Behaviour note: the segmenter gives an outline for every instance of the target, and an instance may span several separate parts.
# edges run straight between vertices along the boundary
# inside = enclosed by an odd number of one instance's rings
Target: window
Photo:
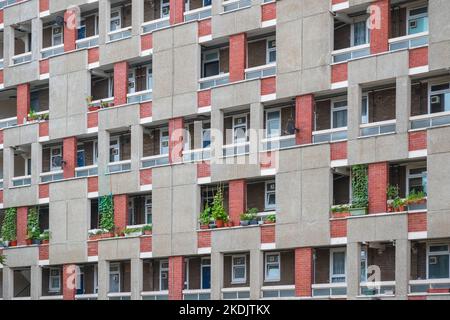
[[[345,249],[341,248],[337,249],[330,249],[330,253],[331,257],[330,262],[330,277],[331,283],[338,283],[345,282],[346,280],[346,267],[345,269],[346,262],[346,258]],[[363,261],[362,258],[361,261]]]
[[[96,165],[98,161],[98,141],[94,141],[93,146],[93,161],[94,165]]]
[[[56,46],[64,44],[63,43],[63,36],[62,27],[58,26],[59,27],[54,26],[53,28],[52,26],[52,46]]]
[[[202,203],[202,208],[203,208],[207,207],[206,206],[207,203],[209,207],[211,207],[213,202],[214,196],[215,195],[217,191],[217,187],[211,186],[206,186],[202,187],[201,197]]]
[[[152,197],[153,196],[149,195],[145,197],[145,223],[148,224],[152,224]]]
[[[201,288],[204,289],[210,289],[211,287],[211,259],[209,258],[202,258],[201,261]]]
[[[407,168],[408,178],[408,191],[410,194],[414,190],[417,192],[422,192],[426,193],[427,191],[427,170],[426,166],[420,167],[415,166],[411,166]]]
[[[170,0],[161,0],[161,18],[169,17],[170,13]]]
[[[49,292],[59,292],[60,290],[61,275],[60,270],[59,268],[50,268],[49,273]]]
[[[113,31],[115,31],[121,29],[121,13],[120,9],[116,9],[111,11],[110,28],[111,33]]]
[[[202,69],[203,77],[209,77],[217,75],[221,74],[220,73],[220,58],[219,49],[214,49],[216,50],[211,50],[203,53],[202,65]]]
[[[234,143],[245,143],[247,140],[247,115],[239,115],[237,116],[233,116],[233,133]]]
[[[275,38],[269,38],[267,41],[267,55],[266,59],[268,64],[276,62],[276,42]]]
[[[169,152],[169,133],[167,128],[164,128],[160,130],[160,154],[163,155],[168,154]]]
[[[265,281],[269,282],[273,282],[280,281],[280,254],[278,253],[266,253],[265,258]]]
[[[62,148],[61,146],[57,146],[55,147],[51,147],[50,150],[51,159],[50,164],[51,167],[50,168],[51,171],[56,171],[61,170],[62,166]]]
[[[449,246],[446,244],[432,244],[434,245],[429,245],[428,250],[427,256],[428,262],[427,266],[428,268],[428,279],[447,279],[450,277],[449,266]]]
[[[332,128],[338,128],[347,127],[347,101],[335,101],[337,102],[333,102],[332,109]]]
[[[84,268],[82,267],[76,268],[80,269],[77,271],[76,284],[76,294],[83,294],[85,293],[84,286]]]
[[[135,93],[136,91],[136,69],[131,69],[129,70],[128,79],[128,93]]]
[[[238,256],[232,256],[232,283],[245,283],[246,281],[246,256],[244,255],[240,255]]]
[[[450,111],[450,83],[442,83],[444,84],[432,85],[430,87],[430,91],[429,95],[430,97],[429,109],[429,113],[433,113],[444,112]]]
[[[134,225],[136,224],[135,219],[135,210],[134,203],[135,197],[131,198],[130,199],[128,202],[128,216],[129,216],[128,220],[128,224],[130,225]]]
[[[147,68],[147,74],[146,89],[148,90],[152,90],[153,86],[153,81],[152,68],[153,67],[149,66]]]
[[[408,27],[407,25],[409,35],[428,31],[428,8],[426,7],[420,7],[422,8],[418,8],[410,9],[408,12]]]
[[[369,39],[370,35],[369,30],[367,26],[367,21],[364,19],[363,21],[355,22],[352,26],[351,30],[352,38],[352,46],[356,46],[363,45],[369,43]]]
[[[276,110],[272,111],[267,111],[266,114],[266,134],[267,138],[275,137],[279,137],[281,134],[281,114],[280,110]]]
[[[270,181],[265,183],[265,209],[268,210],[274,210],[276,206],[276,188],[275,181]]]
[[[361,124],[365,124],[369,123],[369,114],[368,97],[366,96],[365,95],[362,99],[361,117]]]
[[[77,153],[77,167],[84,167],[85,165],[85,152],[84,147],[82,144],[78,146]]]
[[[109,283],[109,292],[120,292],[120,281],[121,283],[120,274],[120,263],[112,263],[110,264]]]
[[[110,157],[109,161],[111,162],[115,162],[120,161],[120,144],[118,136],[117,138],[110,139]]]
[[[202,147],[205,148],[209,148],[211,144],[211,135],[210,122],[203,122],[203,126],[202,131],[203,129],[202,136]]]
[[[85,39],[86,37],[86,22],[84,18],[81,18],[79,27],[78,28],[77,35],[77,39]]]
[[[160,291],[164,291],[168,290],[168,280],[169,264],[167,260],[161,260],[160,263],[160,270],[159,274],[160,278]]]

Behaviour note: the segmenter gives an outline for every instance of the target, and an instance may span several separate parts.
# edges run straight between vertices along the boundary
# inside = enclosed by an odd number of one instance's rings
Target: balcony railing
[[[223,146],[223,156],[226,157],[248,154],[249,152],[250,144],[249,142],[245,142],[243,143],[237,143]]]
[[[42,296],[38,298],[41,300],[63,300],[63,296],[61,295],[54,295],[52,296]]]
[[[141,103],[147,101],[151,101],[152,99],[152,89],[149,90],[141,91],[135,93],[131,93],[127,94],[127,103]]]
[[[12,59],[12,64],[15,65],[23,63],[30,62],[32,59],[32,52],[27,52],[25,53],[13,56]]]
[[[103,107],[102,104],[108,104],[113,103],[114,99],[114,97],[110,97],[106,98],[97,100],[91,102],[89,106],[92,107],[99,107],[99,108]]]
[[[363,137],[379,135],[386,134],[395,133],[396,129],[396,120],[394,119],[395,120],[390,120],[372,123],[364,124],[360,125],[360,135]]]
[[[250,288],[248,287],[236,287],[234,288],[225,288],[221,289],[222,297],[225,300],[246,300],[250,299]]]
[[[98,294],[79,294],[75,295],[75,300],[97,300],[98,298]]]
[[[97,35],[90,37],[76,40],[76,45],[77,49],[84,49],[98,46],[99,42],[99,36]]]
[[[131,37],[132,31],[132,27],[127,27],[118,30],[112,31],[108,33],[109,41],[116,41],[124,39]]]
[[[296,136],[294,135],[284,135],[286,136],[281,136],[262,139],[262,151],[268,151],[284,149],[288,148],[293,147],[296,145]]]
[[[0,9],[3,9],[4,7],[12,5],[20,1],[21,0],[3,0],[5,1],[0,1]]]
[[[420,47],[427,46],[429,42],[429,35],[428,31],[416,34],[400,37],[394,38],[389,40],[389,50],[392,51],[402,50],[407,49],[411,49]]]
[[[246,69],[245,72],[245,78],[248,80],[261,78],[268,77],[276,75],[276,63],[270,63],[272,64],[268,64],[251,68]]]
[[[55,46],[41,49],[41,53],[42,59],[44,59],[62,54],[64,53],[64,44],[63,44]]]
[[[125,160],[121,161],[113,162],[108,163],[107,169],[108,167],[108,173],[111,174],[115,173],[126,172],[131,170],[131,160]]]
[[[347,293],[347,284],[345,283],[328,283],[324,284],[312,284],[312,293],[313,297],[322,298],[329,298],[334,297],[332,298],[346,297]]]
[[[261,288],[262,294],[262,298],[265,299],[280,299],[295,298],[295,285],[285,285],[281,286],[269,286],[263,287]]]
[[[166,290],[164,291],[157,291],[145,292],[141,292],[142,300],[168,300],[168,291]]]
[[[55,171],[45,172],[40,174],[41,182],[41,183],[45,183],[62,180],[64,179],[63,172],[63,170],[59,170]]]
[[[212,13],[212,9],[211,11],[212,6],[207,6],[193,10],[188,11],[184,13],[185,22],[191,21],[204,19],[210,17],[211,17]]]
[[[158,155],[147,157],[142,158],[141,161],[141,167],[144,168],[150,168],[160,166],[168,165],[169,163],[169,156],[168,154],[164,154],[162,155]]]
[[[210,300],[211,298],[211,290],[209,289],[200,289],[198,290],[183,290],[183,300]]]
[[[183,161],[186,162],[196,162],[205,160],[209,160],[211,157],[211,149],[209,148],[205,148],[203,149],[199,149],[183,151]]]
[[[219,86],[220,85],[224,85],[229,83],[229,73],[225,73],[227,74],[221,74],[209,77],[199,79],[200,90],[207,89]]]
[[[410,119],[411,125],[411,129],[422,129],[441,126],[450,125],[450,112],[446,111],[448,112],[442,112],[430,114],[421,115],[412,117]]]
[[[31,185],[31,175],[25,175],[27,176],[14,177],[11,179],[13,188],[14,187],[18,187],[27,186]]]
[[[409,283],[409,292],[412,294],[418,294],[429,293],[431,290],[436,289],[449,289],[450,287],[450,279],[428,279],[424,280],[410,280]]]
[[[98,166],[96,165],[92,165],[88,166],[80,167],[75,168],[75,176],[78,177],[82,177],[97,176],[98,174]]]
[[[150,21],[151,22],[146,22],[142,24],[142,31],[144,34],[147,33],[153,32],[153,31],[165,28],[170,26],[170,22],[168,17],[167,17],[159,19]]]
[[[251,6],[251,0],[229,0],[227,1],[223,1],[223,4],[224,12],[227,12],[241,9],[246,8]]]
[[[382,281],[378,282],[361,282],[360,285],[360,294],[363,296],[378,296],[380,295],[391,296],[395,295],[395,281]]]
[[[0,119],[0,129],[2,129],[15,126],[17,125],[17,117],[12,117],[10,118]]]
[[[341,127],[343,128],[338,128],[325,130],[315,131],[312,133],[313,137],[313,143],[333,142],[336,141],[347,140],[347,127]]]
[[[108,293],[107,295],[110,301],[111,300],[131,300],[131,293],[129,292],[116,292],[112,293]]]
[[[338,63],[345,62],[351,60],[371,55],[370,54],[370,44],[364,44],[362,45],[356,46],[339,50],[336,50],[332,52],[332,58],[333,63]]]

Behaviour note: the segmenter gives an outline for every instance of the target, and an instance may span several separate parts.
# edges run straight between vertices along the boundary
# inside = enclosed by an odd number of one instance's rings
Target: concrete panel
[[[16,86],[23,83],[27,83],[39,80],[39,61],[30,61],[32,62],[6,67],[5,65],[4,72],[4,87],[11,87]]]
[[[39,9],[38,11],[39,0],[32,0],[28,1],[24,1],[21,3],[6,7],[4,10],[4,22],[5,26],[7,26],[18,23],[30,20],[38,17]]]
[[[6,258],[8,267],[10,268],[23,267],[28,266],[37,265],[39,258],[39,251],[38,246],[31,246],[27,247],[15,248],[10,248],[6,249],[3,253]]]
[[[231,107],[246,105],[260,102],[260,80],[251,80],[219,87],[212,89],[211,98],[212,109],[225,109]]]
[[[19,126],[7,128],[3,129],[4,140],[3,144],[4,148],[5,148],[35,143],[39,142],[39,124],[37,123],[30,124]]]
[[[98,114],[98,126],[99,130],[110,130],[120,128],[126,128],[140,123],[140,108],[139,104],[132,104],[130,105],[101,109]]]
[[[353,218],[348,219],[347,224],[347,236],[348,242],[355,242],[386,241],[398,239],[407,239],[408,235],[408,220],[406,214],[392,214],[390,215],[371,215],[363,217]]]
[[[107,40],[105,44],[100,44],[100,55],[99,53],[100,61],[99,59],[100,65],[106,65],[113,64],[119,62],[128,60],[136,57],[140,55],[140,36],[132,36],[131,38],[110,42]]]
[[[211,248],[212,252],[219,252],[223,253],[245,251],[260,248],[260,227],[248,227],[246,228],[216,229],[211,234]]]
[[[116,260],[126,260],[135,258],[139,258],[140,246],[140,239],[137,237],[129,238],[118,238],[108,239],[102,240],[98,242],[98,250],[99,260],[109,260],[107,261]]]

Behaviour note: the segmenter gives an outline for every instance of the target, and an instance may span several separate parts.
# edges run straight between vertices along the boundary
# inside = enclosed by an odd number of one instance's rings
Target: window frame
[[[426,277],[428,281],[430,279],[429,274],[429,261],[430,255],[435,256],[445,256],[445,255],[449,256],[449,262],[450,260],[450,243],[442,242],[434,242],[430,243],[427,243],[426,252]],[[443,251],[431,252],[429,248],[433,246],[447,246],[447,252]],[[449,264],[449,277],[450,275],[450,262]],[[435,279],[447,279],[445,278],[432,278]]]
[[[116,292],[120,292],[121,284],[121,264],[118,262],[114,262],[116,263],[110,263],[109,270],[109,274],[108,281],[109,279],[108,288],[108,292],[112,292],[111,289],[111,275],[117,274],[118,276],[118,287],[119,291]],[[116,267],[117,265],[117,270],[115,271],[111,271],[111,267]]]
[[[168,0],[161,0],[160,5],[160,15],[161,19],[170,17],[170,1]],[[169,9],[168,13],[165,15],[163,14],[163,10],[167,7]]]
[[[350,36],[350,47],[360,46],[362,45],[366,45],[370,43],[370,31],[368,27],[367,26],[367,20],[370,18],[367,18],[364,14],[364,17],[359,17],[355,18],[351,25]],[[366,41],[365,43],[356,45],[355,42],[355,24],[361,23],[362,22],[366,22],[366,26],[365,31],[366,31],[365,38],[366,36]]]
[[[201,272],[200,279],[200,285],[202,289],[202,290],[209,289],[211,288],[206,288],[203,287],[204,279],[204,273],[203,268],[210,268],[210,276],[211,274],[211,258],[209,257],[203,257],[201,258],[200,269],[200,274]],[[209,263],[206,264],[203,262],[207,260],[209,260]],[[211,283],[211,278],[210,280],[210,285]],[[211,285],[209,286],[211,287]]]
[[[276,63],[277,59],[276,58],[277,49],[276,44],[276,38],[277,37],[273,36],[266,39],[266,64],[269,64]],[[275,59],[274,61],[270,61],[270,54],[271,52],[275,52]],[[270,48],[269,45],[271,41],[273,41],[275,42],[275,46],[274,48]]]
[[[279,107],[281,108],[272,108],[265,110],[265,117],[266,123],[265,134],[266,138],[272,138],[281,137],[282,135],[282,122],[281,117],[282,119],[281,110],[283,108]],[[279,116],[278,118],[279,130],[279,134],[277,135],[269,135],[269,130],[268,132],[269,127],[268,122],[269,124],[269,113],[272,113],[273,111],[273,113],[278,112]]]
[[[421,178],[422,178],[422,184],[423,182],[424,174],[426,179],[428,176],[428,171],[427,164],[426,162],[422,162],[420,163],[416,163],[407,165],[406,170],[406,191],[408,195],[410,192],[410,179]],[[422,169],[420,168],[425,168],[425,171],[420,174],[410,174],[411,170],[418,169]],[[425,194],[427,190],[427,185],[426,183],[424,190],[425,188]],[[422,187],[424,187],[423,184]]]
[[[264,282],[277,282],[281,281],[281,257],[280,252],[266,252],[264,258]],[[278,277],[276,278],[272,278],[268,277],[268,269],[269,265],[277,265],[278,267]],[[277,256],[279,261],[275,262],[268,262],[268,257],[271,256]]]
[[[150,216],[152,216],[152,207],[153,209],[152,200],[152,195],[146,195],[144,198],[144,207],[145,223],[147,224],[151,224],[153,223],[148,221],[148,217],[149,213],[148,214],[148,209],[150,209]]]
[[[367,93],[363,94],[362,93],[361,103],[361,107],[360,124],[369,124],[370,122],[370,118],[369,113],[370,115],[369,97]],[[366,104],[365,106],[366,112],[366,116],[367,120],[365,123],[363,120],[363,104],[364,100],[366,100]]]
[[[333,129],[340,129],[347,128],[348,126],[348,100],[345,98],[337,98],[331,100],[331,104],[330,113],[331,113],[330,120],[330,128]],[[338,127],[335,128],[334,126],[334,122],[335,112],[344,111],[344,109],[347,113],[347,124],[346,126]],[[346,102],[346,106],[344,107],[335,107],[335,104],[341,103],[342,102]],[[362,117],[362,109],[361,111],[361,119]]]
[[[64,34],[63,27],[61,26],[51,26],[52,38],[51,36],[52,43],[52,47],[62,45],[64,44]],[[57,36],[58,34],[61,39],[61,43],[57,44],[55,42],[55,36]],[[60,33],[54,33],[56,29],[60,29]]]
[[[168,280],[169,274],[168,276],[169,270],[169,261],[167,260],[160,260],[159,263],[159,290],[162,291],[167,291],[167,289],[162,290],[162,281],[165,280],[167,280],[167,284],[169,282],[169,278]],[[167,272],[167,276],[166,279],[163,279],[162,274],[164,273],[162,272]],[[162,268],[164,267],[161,266],[165,263],[167,264],[167,267]]]
[[[49,293],[53,293],[60,292],[61,290],[61,269],[59,268],[50,267],[49,270],[49,284],[48,289]],[[57,278],[58,280],[58,287],[53,287],[52,279]],[[58,275],[52,275],[52,271],[57,271],[58,273]]]
[[[121,161],[120,154],[120,136],[112,136],[114,137],[110,137],[109,155],[109,163],[112,163]],[[112,148],[117,149],[117,155],[112,155],[118,157],[118,160],[111,161],[111,150]],[[117,142],[113,144],[112,144],[115,140]]]
[[[246,112],[245,114],[240,114],[234,115],[232,116],[232,120],[233,140],[233,144],[237,144],[244,143],[248,142],[248,119],[248,115]],[[235,125],[235,119],[239,119],[237,118],[245,118],[245,136],[245,141],[238,141],[236,135],[236,129],[244,126],[243,124],[241,124]]]
[[[419,33],[425,32],[429,32],[429,8],[427,3],[422,3],[407,8],[406,13],[406,35],[413,35]],[[415,33],[410,33],[410,24],[411,20],[415,20],[426,17],[428,19],[427,24],[427,29],[428,30]],[[428,9],[426,15],[422,14],[415,15],[411,15],[411,11],[418,10],[418,9],[422,9],[424,8]],[[416,17],[414,18],[412,19],[412,17]]]
[[[160,128],[159,132],[160,136],[160,155],[168,155],[170,151],[169,148],[170,137],[169,136],[169,131],[167,127],[163,127],[165,128]],[[164,147],[163,146],[163,142],[167,142],[167,153],[163,153],[163,148],[166,148]],[[167,133],[167,137],[165,137],[164,138],[163,133]]]
[[[110,15],[109,32],[117,31],[118,30],[122,29],[122,11],[120,6],[119,8],[117,8],[111,9]],[[114,20],[118,20],[119,21],[118,28],[114,30],[111,29],[112,24]],[[112,18],[113,13],[118,13],[118,16],[113,18],[113,16]]]
[[[265,211],[272,211],[276,210],[276,182],[275,180],[271,180],[269,181],[265,181],[265,190],[264,194],[265,198]],[[274,194],[275,196],[275,205],[270,205],[268,202],[268,197],[270,194]],[[270,191],[269,192],[268,187],[270,184],[274,184],[275,185],[275,189],[274,191]]]
[[[220,70],[220,48],[215,48],[217,49],[212,49],[202,52],[202,61],[201,65],[202,71],[201,69],[202,78],[206,78],[216,76],[221,74],[222,73]],[[206,76],[205,73],[205,67],[208,63],[212,63],[214,62],[218,62],[218,66],[219,66],[217,75],[210,76]],[[206,59],[206,56],[215,52],[217,55],[217,59],[209,60]]]
[[[330,248],[329,269],[329,279],[330,283],[346,283],[347,279],[346,274],[347,269],[346,252],[346,248]],[[344,269],[345,273],[343,274],[334,274],[333,266],[334,264],[334,253],[344,253]],[[344,281],[340,282],[332,282],[334,281],[332,280],[338,278],[344,278]],[[366,260],[366,265],[367,263],[367,258]]]
[[[63,153],[62,146],[51,146],[50,149],[50,172],[58,171],[62,170]],[[57,150],[55,149],[59,149],[60,153],[59,154],[60,159],[61,157],[61,165],[58,167],[54,167],[53,164],[53,158],[58,156],[59,155],[53,155],[53,150]]]
[[[443,80],[437,81],[428,82],[428,100],[427,98],[428,106],[428,115],[437,114],[439,113],[450,112],[450,105],[449,107],[449,111],[442,111],[434,113],[431,113],[431,104],[432,106],[431,99],[432,95],[445,94],[450,94],[450,80],[446,79],[447,80],[441,79]],[[433,91],[432,92],[432,88],[433,86],[446,85],[444,84],[449,84],[449,88],[445,90]]]
[[[242,284],[247,282],[247,256],[244,254],[240,254],[242,255],[232,255],[231,258],[231,270],[232,276],[231,283],[234,284]],[[239,266],[239,268],[244,267],[244,277],[242,278],[236,278],[235,275],[235,268],[238,268]],[[234,260],[236,258],[243,258],[244,260],[244,264],[235,265]]]

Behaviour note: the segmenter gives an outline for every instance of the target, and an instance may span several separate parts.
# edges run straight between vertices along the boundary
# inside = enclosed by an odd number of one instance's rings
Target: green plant
[[[5,265],[6,259],[7,258],[3,255],[0,255],[0,263],[1,265]]]
[[[1,231],[2,237],[5,241],[12,241],[16,240],[16,233],[17,229],[16,222],[17,209],[15,208],[7,208],[5,214]]]
[[[47,230],[45,231],[40,235],[40,239],[43,240],[49,241],[50,239],[50,231]]]
[[[93,97],[94,96],[88,96],[86,97],[86,101],[89,107],[90,106],[92,105]]]
[[[418,193],[414,188],[409,194],[407,198],[407,202],[410,203],[415,203],[424,199],[425,199],[426,195],[426,193],[422,191],[418,191]]]
[[[228,215],[226,211],[225,210],[223,202],[224,202],[223,195],[223,189],[221,188],[220,187],[214,197],[212,206],[211,211],[211,216],[212,216],[214,220],[220,220],[226,222],[228,221]]]
[[[399,198],[401,197],[396,197],[398,198],[393,199],[392,203],[392,207],[395,209],[399,209],[400,208],[406,204],[406,200]]]
[[[114,220],[114,208],[112,195],[106,195],[101,197],[100,196],[99,203],[100,225],[101,228],[110,232],[114,231],[115,227]]]
[[[210,222],[212,214],[212,206],[211,208],[207,202],[204,209],[201,213],[199,219],[199,221],[201,225],[208,225]]]
[[[240,220],[243,221],[251,221],[256,219],[257,217],[258,209],[256,208],[250,208],[252,209],[248,209],[244,214],[243,212],[240,216]]]
[[[42,120],[48,120],[49,118],[49,114],[47,113],[45,113],[41,115],[40,118]]]
[[[28,115],[28,119],[31,120],[35,120],[39,119],[39,115],[37,115],[35,111],[32,109],[31,109]]]
[[[265,221],[272,223],[275,223],[276,221],[276,215],[272,214],[270,215],[268,215],[265,219]]]
[[[397,185],[388,185],[386,192],[388,199],[389,200],[393,200],[399,197],[399,186]]]
[[[152,231],[152,224],[146,224],[148,225],[144,225],[142,228],[142,230],[143,232],[148,231]]]
[[[28,238],[30,239],[37,240],[40,238],[39,217],[38,211],[36,207],[31,207],[28,212],[27,225],[27,230]]]
[[[352,167],[352,201],[351,208],[366,208],[368,205],[368,184],[367,167],[364,165],[356,165]]]
[[[110,103],[105,101],[101,101],[100,104],[101,108],[107,108],[111,106],[111,105]]]
[[[350,208],[350,206],[348,205],[336,205],[331,207],[331,212],[334,213],[348,212]]]
[[[131,228],[126,228],[125,227],[124,234],[130,234],[135,233],[142,232],[142,227],[135,227]]]

